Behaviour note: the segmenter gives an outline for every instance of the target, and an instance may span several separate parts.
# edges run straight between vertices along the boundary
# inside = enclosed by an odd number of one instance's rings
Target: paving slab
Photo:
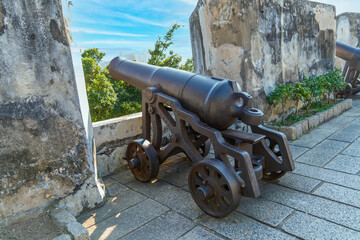
[[[144,201],[122,212],[117,213],[117,214],[103,221],[98,224],[92,226],[88,229],[91,239],[105,239],[109,240],[114,239],[118,239],[123,236],[129,233],[145,224],[155,218],[168,211],[168,208],[150,199]]]
[[[358,138],[358,139],[346,148],[343,152],[343,154],[353,156],[360,157],[360,138]]]
[[[299,212],[297,212],[289,218],[282,227],[285,231],[297,236],[297,237],[305,239],[322,239],[326,240],[331,239],[360,239],[360,233],[351,229],[347,228],[307,214]]]
[[[167,183],[160,181],[156,182],[160,184],[145,184],[137,181],[130,184],[129,183],[129,187],[150,197],[170,208],[177,212],[190,218],[190,219],[194,219],[198,217],[204,213],[197,206],[192,197],[190,193],[182,189],[176,187]]]
[[[338,141],[328,140],[326,140],[321,143],[309,151],[304,154],[299,158],[296,161],[305,163],[316,166],[322,166],[329,162],[335,156],[349,145],[349,143],[342,142]]]
[[[293,212],[293,209],[268,200],[263,198],[255,198],[257,199],[252,198],[242,197],[240,204],[236,210],[248,216],[250,216],[260,221],[268,224],[274,227],[278,225],[287,217]]]
[[[306,152],[310,150],[310,148],[302,147],[294,145],[289,144],[290,148],[294,161],[296,159]]]
[[[351,174],[355,174],[360,171],[360,157],[355,157],[341,154],[339,155],[327,164],[326,163],[325,168],[327,168],[338,171],[349,173]]]
[[[136,180],[135,178],[129,169],[126,169],[116,174],[109,176],[115,181],[117,181],[122,184],[126,184],[135,180]]]
[[[291,189],[286,188],[273,184],[269,184],[261,188],[262,197],[298,210],[309,213],[313,215],[341,225],[346,226],[355,230],[360,231],[360,209],[340,203],[319,197],[304,193],[299,192]]]
[[[299,190],[300,191],[309,193],[310,192],[318,185],[319,185],[321,181],[319,180],[295,174],[288,172],[290,173],[288,173],[278,180],[274,181],[274,183],[291,188],[295,190]]]
[[[352,142],[356,140],[360,135],[360,118],[356,118],[356,119],[346,126],[345,128],[341,129],[335,133],[331,136],[328,138],[330,139],[347,142]]]
[[[196,227],[183,236],[178,239],[181,240],[193,240],[198,239],[215,240],[219,240],[224,239],[208,231],[201,227]]]
[[[319,167],[307,165],[308,164],[297,163],[296,166],[295,170],[292,172],[301,175],[310,177],[343,186],[355,189],[360,190],[360,176],[350,174],[336,171],[335,170],[327,169]]]
[[[341,116],[336,117],[331,120],[320,125],[319,126],[320,129],[325,129],[338,130],[344,127],[352,121],[354,120],[354,117],[345,116],[341,115]]]
[[[195,226],[195,223],[184,217],[174,212],[170,211],[159,217],[130,234],[123,238],[129,240],[139,240],[148,239],[167,240],[176,239],[183,235],[183,234],[187,232]]]
[[[328,198],[335,201],[340,202],[354,206],[360,208],[360,191],[351,189],[336,185],[328,183],[325,183],[319,187],[313,194],[316,195]]]
[[[291,145],[293,145],[303,147],[311,148],[313,147],[324,140],[335,132],[335,130],[331,129],[314,129],[309,133],[304,135],[299,139],[292,142]]]
[[[106,196],[111,197],[113,197],[117,195],[121,192],[128,189],[126,187],[113,179],[110,177],[106,177],[102,179],[105,185]]]
[[[119,195],[108,200],[105,205],[98,209],[93,210],[84,214],[77,218],[77,221],[81,223],[84,227],[88,228],[93,225],[97,224],[106,219],[121,212],[121,211],[137,204],[143,201],[147,198],[146,197],[132,190],[128,189],[126,191],[122,191]]]
[[[198,222],[202,225],[210,229],[215,231],[220,234],[231,239],[287,239],[296,239],[291,236],[278,230],[263,224],[252,219],[244,215],[240,214],[236,212],[234,212],[226,217],[221,219],[217,219],[209,216],[202,217]]]

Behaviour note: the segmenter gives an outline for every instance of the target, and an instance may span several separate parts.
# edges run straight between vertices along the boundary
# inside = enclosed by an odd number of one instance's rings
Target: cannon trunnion
[[[127,149],[127,159],[129,167],[135,177],[140,181],[147,182],[157,177],[159,167],[169,157],[178,153],[183,152],[195,163],[189,173],[188,180],[189,188],[194,200],[201,209],[208,214],[215,217],[224,217],[238,207],[241,195],[257,198],[260,194],[258,179],[276,180],[295,167],[285,134],[263,127],[261,123],[263,114],[260,110],[253,108],[247,108],[252,98],[249,94],[239,91],[235,81],[207,76],[169,68],[163,68],[114,58],[109,65],[109,71],[111,76],[116,79],[122,80],[142,90],[142,120],[143,138],[130,143]],[[228,128],[238,119],[251,126],[252,133],[237,131]],[[166,144],[162,143],[164,124],[171,133],[170,142]],[[211,146],[214,152],[213,157],[207,157]]]

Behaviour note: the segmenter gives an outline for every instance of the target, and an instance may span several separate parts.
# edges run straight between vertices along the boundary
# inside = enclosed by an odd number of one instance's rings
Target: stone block
[[[355,207],[359,207],[360,205],[360,192],[359,190],[355,190],[340,186],[328,183],[325,183],[319,187],[319,188],[312,194],[320,196],[339,202],[351,205]]]
[[[358,173],[360,170],[360,157],[356,157],[344,155],[338,155],[337,157],[327,164],[326,163],[325,168],[327,168],[338,171],[354,174]]]
[[[326,164],[340,152],[349,145],[348,144],[348,143],[330,140],[325,140],[325,141],[321,143],[297,159],[297,162],[301,162],[317,166],[322,166]]]
[[[63,234],[61,235],[60,235],[52,239],[53,240],[71,240],[71,237],[67,234]]]
[[[88,230],[83,226],[80,223],[76,222],[72,222],[67,224],[67,230],[72,236],[74,240],[90,240],[90,238]]]
[[[334,117],[335,117],[339,116],[341,112],[341,108],[340,104],[338,104],[332,107],[333,111],[333,113]]]
[[[346,149],[342,152],[343,154],[357,157],[360,157],[360,138],[359,138],[354,142]]]
[[[137,230],[129,235],[127,235],[124,239],[128,240],[159,239],[177,239],[184,234],[194,227],[196,225],[192,221],[174,212],[171,211],[159,217],[153,221]]]
[[[146,200],[146,197],[132,190],[128,189],[128,190],[123,191],[115,197],[108,200],[104,206],[95,210],[86,213],[81,215],[76,220],[81,223],[84,227],[88,228],[94,225],[98,224],[102,221],[115,215],[122,212],[122,211],[143,201]]]
[[[317,115],[315,115],[308,118],[309,129],[311,129],[315,128],[319,125],[320,119],[319,121],[319,116]]]
[[[310,148],[301,147],[293,145],[290,145],[290,149],[294,160],[295,159],[296,159],[304,153],[308,151],[309,149]]]
[[[358,232],[344,227],[330,222],[301,212],[297,212],[289,218],[284,224],[281,228],[285,231],[294,235],[302,239],[360,239],[360,233]]]
[[[355,120],[351,122],[350,123],[350,124],[345,127],[341,129],[331,136],[330,135],[330,139],[339,140],[337,141],[351,142],[355,141],[360,135],[360,118],[354,118]]]
[[[190,193],[182,189],[173,186],[169,184],[162,181],[158,181],[152,184],[148,184],[140,183],[138,180],[127,185],[131,188],[145,195],[150,197],[163,204],[169,208],[191,219],[195,219],[204,213],[198,208],[198,207],[194,201]]]
[[[334,116],[334,112],[333,108],[331,108],[327,110],[327,118],[328,120],[333,118]]]
[[[288,216],[293,212],[293,209],[287,207],[273,202],[263,198],[257,198],[255,199],[251,198],[243,197],[237,210],[242,213],[255,219],[268,224],[274,227],[278,225]]]
[[[306,176],[325,181],[331,183],[337,184],[342,186],[360,190],[360,176],[345,173],[332,170],[323,168],[300,163],[298,162],[296,165],[296,169],[292,172],[303,176]]]
[[[118,182],[114,181],[113,179],[109,177],[105,177],[104,179],[103,177],[103,181],[105,185],[106,195],[110,197],[113,197],[121,193],[122,191],[127,190],[127,187],[126,187]]]
[[[219,240],[224,239],[215,235],[208,231],[203,228],[199,227],[196,227],[194,228],[183,236],[178,239],[181,240],[189,240],[200,239],[215,240]]]
[[[303,125],[301,122],[293,125],[291,125],[295,128],[296,132],[296,138],[298,138],[302,136],[303,134]]]
[[[360,224],[358,220],[360,216],[360,209],[344,204],[308,194],[300,192],[287,188],[272,184],[269,184],[261,188],[262,197],[268,199],[295,209],[301,211],[305,212],[317,217],[345,226],[354,230],[359,231],[360,229]]]
[[[99,148],[103,143],[129,138],[142,134],[142,113],[136,113],[134,114],[128,115],[117,118],[110,119],[93,123],[93,127],[94,137],[96,141],[96,147]]]
[[[148,199],[134,206],[123,211],[119,212],[111,217],[92,226],[88,228],[89,233],[92,239],[118,239],[140,227],[164,213],[170,209],[150,199]]]
[[[304,134],[308,132],[309,130],[309,125],[307,120],[306,119],[302,121],[301,120],[302,128],[302,133]]]
[[[279,131],[283,132],[286,136],[288,140],[293,140],[297,139],[297,132],[295,127],[289,126],[289,127],[287,126],[283,126],[285,127],[281,127],[280,126]]]
[[[303,135],[300,139],[297,140],[292,142],[291,144],[297,146],[311,148],[313,147],[324,140],[329,136],[335,132],[335,130],[329,129],[322,129],[318,128],[320,129],[315,129],[313,130],[308,134]]]
[[[64,209],[60,209],[58,208],[51,211],[51,215],[53,219],[56,224],[63,228],[67,226],[68,223],[72,223],[77,222],[75,217],[70,213],[66,210]]]
[[[230,239],[296,239],[291,236],[284,233],[278,230],[263,224],[237,212],[234,212],[227,217],[220,220],[206,215],[197,222],[202,225]]]
[[[310,192],[317,186],[322,182],[319,180],[291,173],[287,173],[287,174],[275,182],[278,184],[290,188],[297,190],[309,193]]]
[[[325,122],[326,120],[327,122],[327,113],[323,111],[324,112],[322,112],[316,114],[319,118],[319,124],[321,124]]]

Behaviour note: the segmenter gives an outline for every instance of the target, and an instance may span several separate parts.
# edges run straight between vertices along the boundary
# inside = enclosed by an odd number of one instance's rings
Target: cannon
[[[358,78],[359,78],[360,70],[360,48],[355,48],[345,44],[338,42],[336,42],[336,56],[346,61],[342,74],[346,83],[348,84],[345,90],[338,94],[347,98],[359,92],[360,92],[360,82]]]
[[[218,77],[213,77],[165,67],[161,67],[125,60],[115,57],[109,65],[109,73],[115,79],[122,80],[142,90],[142,139],[136,140],[130,143],[127,148],[126,155],[128,165],[135,178],[143,182],[147,182],[157,177],[160,165],[164,163],[169,157],[182,152],[194,163],[188,175],[188,183],[190,192],[197,205],[205,212],[214,217],[224,217],[238,207],[241,196],[256,197],[260,195],[258,179],[275,180],[283,176],[286,172],[294,170],[294,162],[285,134],[267,128],[262,125],[263,112],[258,109],[250,107],[252,97],[248,94],[240,91],[235,81]],[[251,127],[251,132],[244,132],[235,130],[230,127],[236,120],[240,120]],[[170,139],[167,143],[162,142],[164,125],[170,132]],[[214,153],[208,154],[211,146]]]

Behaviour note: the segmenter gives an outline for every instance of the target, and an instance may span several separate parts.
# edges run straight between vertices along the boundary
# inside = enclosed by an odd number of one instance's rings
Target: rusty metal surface
[[[359,92],[360,92],[360,83],[359,79],[360,69],[360,50],[359,48],[355,48],[345,44],[338,42],[336,44],[336,56],[337,56],[346,61],[342,74],[344,78],[344,81],[349,84],[348,85],[345,90],[340,93],[340,95],[341,95],[348,98],[352,95],[354,95]]]
[[[263,114],[260,110],[248,107],[252,97],[246,93],[237,91],[232,82],[226,79],[220,81],[198,74],[193,74],[188,79],[189,73],[168,68],[164,70],[157,67],[157,71],[149,71],[150,67],[146,65],[136,63],[127,65],[133,71],[141,72],[142,67],[146,66],[144,72],[151,72],[151,76],[142,73],[135,77],[128,73],[123,73],[126,69],[114,69],[120,62],[112,60],[113,68],[109,73],[114,77],[119,78],[135,86],[149,84],[142,92],[143,110],[143,140],[136,141],[128,146],[128,163],[135,177],[141,181],[148,181],[155,177],[158,164],[162,164],[167,158],[180,152],[184,152],[195,164],[189,174],[189,188],[194,200],[200,208],[208,214],[215,217],[224,217],[238,207],[240,196],[258,197],[260,193],[258,182],[259,179],[275,180],[294,168],[293,158],[286,138],[284,134],[264,127],[261,123]],[[247,133],[228,129],[223,127],[229,125],[229,119],[234,117],[250,125],[253,133]],[[188,91],[193,94],[192,98],[180,99],[173,96],[184,96],[164,89],[172,84],[180,84],[177,89],[171,91]],[[170,141],[166,146],[161,146],[163,124],[171,131]],[[171,82],[184,77],[179,83],[165,83],[158,88],[156,84],[150,84],[155,75],[157,81]],[[213,113],[217,119],[216,123],[206,118],[202,119],[200,115],[205,116]],[[211,144],[214,150],[215,158],[206,159]],[[208,106],[217,106],[226,105],[227,112],[221,107],[209,111]],[[202,101],[212,101],[205,104],[200,104],[200,108],[194,106]],[[141,76],[147,79],[140,79],[140,83],[132,83]],[[218,128],[213,127],[223,122],[223,126]],[[167,73],[157,73],[163,70]],[[194,104],[190,99],[196,99]],[[188,90],[189,86],[195,89]],[[184,105],[191,106],[187,109]],[[159,79],[161,75],[165,79]],[[201,112],[193,112],[194,109]],[[146,139],[147,145],[143,144]],[[204,90],[208,91],[207,96]]]

